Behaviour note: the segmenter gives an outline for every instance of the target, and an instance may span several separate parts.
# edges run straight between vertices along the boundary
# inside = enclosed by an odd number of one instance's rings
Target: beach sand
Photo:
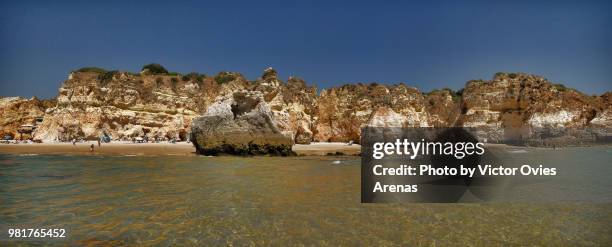
[[[314,142],[308,145],[296,144],[291,149],[299,155],[316,156],[322,156],[330,154],[336,154],[337,151],[343,155],[359,155],[361,152],[361,146],[357,144],[349,145],[346,143],[333,142],[329,143],[321,142]]]
[[[103,143],[99,148],[96,142],[91,142],[81,142],[74,145],[71,143],[58,143],[0,144],[0,153],[23,154],[93,154],[126,155],[196,155],[195,148],[192,143],[180,142],[175,144],[169,143],[142,143],[138,144],[130,143]],[[314,143],[310,145],[294,145],[293,150],[299,155],[315,156],[328,155],[328,153],[333,153],[340,152],[345,155],[358,155],[361,151],[360,146],[355,144],[350,146],[345,143]],[[94,152],[90,151],[90,144],[94,144]]]
[[[29,154],[92,154],[131,155],[195,155],[195,147],[190,143],[178,143],[174,144],[168,143],[143,143],[139,144],[129,143],[102,143],[100,147],[97,146],[97,142],[81,142],[74,145],[71,143],[43,143],[21,144],[0,144],[0,153]],[[94,144],[94,152],[90,151],[90,144]]]

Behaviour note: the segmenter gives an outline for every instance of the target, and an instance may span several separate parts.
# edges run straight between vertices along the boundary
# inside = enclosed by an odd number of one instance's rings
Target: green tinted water
[[[182,156],[116,156],[34,156],[0,155],[0,227],[66,228],[68,238],[51,242],[58,245],[204,245],[285,245],[289,244],[369,246],[386,245],[480,245],[484,246],[499,245],[609,245],[611,241],[612,204],[568,203],[418,204],[360,204],[360,162],[359,158],[309,157],[279,158],[260,157],[251,158]],[[612,156],[609,146],[592,148],[534,151],[518,154],[524,159],[554,159],[567,165],[581,166],[586,163],[609,164]],[[580,175],[610,180],[609,173],[592,170]],[[39,242],[18,242],[6,240],[6,233],[1,233],[0,244],[35,244]]]

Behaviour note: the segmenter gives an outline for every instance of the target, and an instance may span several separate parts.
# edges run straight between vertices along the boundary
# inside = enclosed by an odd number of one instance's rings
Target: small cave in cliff
[[[255,98],[249,97],[246,95],[242,93],[235,93],[234,96],[234,102],[231,106],[231,110],[233,114],[234,118],[234,119],[240,116],[253,110],[260,103],[260,99],[259,98]]]

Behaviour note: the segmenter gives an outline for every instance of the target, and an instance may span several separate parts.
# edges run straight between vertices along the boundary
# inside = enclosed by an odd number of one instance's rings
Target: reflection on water
[[[477,245],[523,244],[566,245],[605,245],[611,243],[612,204],[575,203],[547,204],[360,204],[360,162],[359,158],[315,157],[276,158],[263,157],[251,158],[182,156],[130,157],[94,156],[32,156],[0,155],[0,225],[51,228],[67,228],[69,238],[67,243],[78,245],[97,244],[122,245],[282,245],[290,243],[310,245],[462,245],[469,243]],[[551,157],[577,165],[590,162],[609,163],[612,154],[609,147],[535,151],[515,154],[542,160]],[[0,243],[12,243],[3,238]]]

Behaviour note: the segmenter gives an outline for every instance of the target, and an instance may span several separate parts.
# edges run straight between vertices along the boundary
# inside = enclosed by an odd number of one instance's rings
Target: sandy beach
[[[344,155],[359,155],[361,152],[361,146],[357,144],[349,145],[347,143],[333,142],[329,143],[319,142],[314,142],[308,145],[296,144],[291,149],[299,155],[316,156],[321,156],[333,154]]]
[[[103,143],[99,148],[96,142],[91,142],[81,142],[74,145],[71,143],[60,143],[0,144],[0,153],[25,154],[97,154],[120,155],[196,155],[195,148],[192,143],[180,142],[174,144],[170,143],[142,143],[138,144],[130,143]],[[355,144],[350,146],[345,143],[314,143],[309,145],[302,145],[298,144],[293,146],[293,150],[297,155],[318,156],[333,154],[351,155],[358,155],[361,151],[360,145]],[[94,152],[90,151],[90,144],[94,144]]]

